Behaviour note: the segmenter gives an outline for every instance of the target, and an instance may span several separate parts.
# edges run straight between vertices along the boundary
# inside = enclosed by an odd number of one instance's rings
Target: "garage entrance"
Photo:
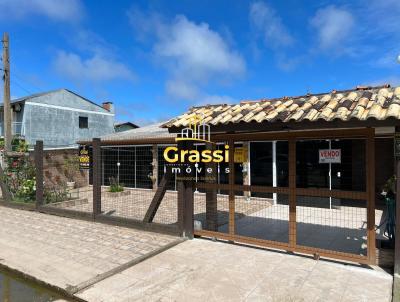
[[[194,203],[195,213],[203,213],[194,217],[194,235],[210,237],[302,253],[370,264],[375,263],[375,219],[379,220],[380,211],[375,213],[374,164],[374,129],[365,129],[319,131],[216,135],[213,141],[226,142],[233,151],[235,147],[247,151],[247,160],[242,163],[235,162],[235,152],[230,152],[229,171],[226,183],[221,182],[221,176],[205,181],[196,183],[196,189],[206,194],[195,194]]]

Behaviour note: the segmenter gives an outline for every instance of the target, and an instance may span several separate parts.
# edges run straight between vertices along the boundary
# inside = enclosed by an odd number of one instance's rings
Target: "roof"
[[[150,125],[146,126],[121,132],[118,132],[101,137],[101,141],[108,141],[112,142],[121,141],[147,140],[154,139],[173,139],[177,136],[173,133],[169,133],[167,129],[161,127],[162,123],[157,123]]]
[[[120,123],[115,123],[114,127],[115,126],[116,127],[120,127],[125,125],[130,126],[134,128],[139,128],[139,126],[131,122],[118,122]]]
[[[400,87],[392,88],[388,85],[377,87],[357,87],[356,89],[341,91],[333,91],[329,93],[315,94],[311,94],[295,97],[285,97],[273,99],[262,99],[254,101],[243,101],[238,104],[233,104],[209,105],[191,108],[188,112],[173,119],[162,125],[162,127],[172,128],[175,127],[179,128],[188,126],[194,116],[201,116],[203,121],[213,126],[221,125],[256,122],[260,123],[264,122],[268,123],[283,122],[283,123],[309,121],[313,122],[318,121],[324,121],[329,122],[337,120],[346,121],[354,120],[365,121],[370,119],[383,120],[390,118],[400,119]]]
[[[22,103],[31,99],[35,98],[49,94],[57,92],[66,91],[100,108],[104,110],[104,111],[108,111],[101,106],[102,105],[97,104],[86,98],[72,91],[62,88],[64,89],[58,89],[40,93],[38,93],[26,96],[11,100],[11,104]],[[0,106],[3,106],[3,103],[0,103]]]

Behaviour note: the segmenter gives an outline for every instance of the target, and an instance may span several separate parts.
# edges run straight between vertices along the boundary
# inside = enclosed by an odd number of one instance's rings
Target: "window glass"
[[[289,174],[288,169],[289,171],[288,156],[288,142],[286,141],[277,141],[276,146],[276,158],[277,180],[277,186],[280,187],[288,187],[289,185]]]
[[[250,145],[250,154],[251,166],[250,170],[251,180],[251,185],[264,186],[273,186],[272,163],[272,142],[251,142]]]
[[[319,150],[324,149],[329,149],[329,140],[316,140],[298,141],[296,144],[296,169],[297,187],[304,188],[329,188],[331,180],[331,189],[341,190],[364,191],[366,187],[365,148],[365,140],[361,139],[344,139],[340,140],[331,140],[331,149],[340,149],[341,153],[341,163],[319,163]],[[329,174],[330,166],[332,175],[330,180]]]
[[[85,117],[79,116],[79,128],[82,129],[87,129],[88,127],[88,117]]]
[[[319,164],[319,149],[329,149],[329,142],[326,140],[309,140],[307,141],[298,141],[296,144],[296,173],[297,187],[304,188],[329,188],[329,164]]]

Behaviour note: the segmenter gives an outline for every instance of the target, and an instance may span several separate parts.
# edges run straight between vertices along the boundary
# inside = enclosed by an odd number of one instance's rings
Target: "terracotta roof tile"
[[[247,101],[231,105],[211,105],[200,107],[194,107],[188,112],[164,124],[163,127],[187,127],[195,115],[201,116],[205,122],[214,125],[244,122],[248,123],[255,121],[259,123],[264,122],[288,122],[292,121],[299,122],[303,120],[314,121],[320,120],[331,121],[338,119],[345,121],[352,119],[363,120],[371,119],[383,120],[387,118],[393,118],[400,119],[400,87],[391,88],[387,86],[382,87],[359,87],[356,89],[338,92],[333,90],[331,93],[310,95],[295,97],[286,97],[268,100],[264,99],[256,101]]]

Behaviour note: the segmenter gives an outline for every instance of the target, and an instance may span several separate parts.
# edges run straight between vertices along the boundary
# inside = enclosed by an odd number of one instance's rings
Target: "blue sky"
[[[237,102],[241,100],[290,96],[352,88],[358,85],[400,84],[400,65],[395,61],[400,52],[400,0],[340,1],[264,1],[194,0],[170,1],[40,0],[0,0],[0,28],[10,33],[11,47],[11,94],[15,97],[60,88],[68,88],[98,103],[108,99],[115,103],[118,121],[131,121],[142,125],[167,119],[183,112],[191,106],[215,103]]]

